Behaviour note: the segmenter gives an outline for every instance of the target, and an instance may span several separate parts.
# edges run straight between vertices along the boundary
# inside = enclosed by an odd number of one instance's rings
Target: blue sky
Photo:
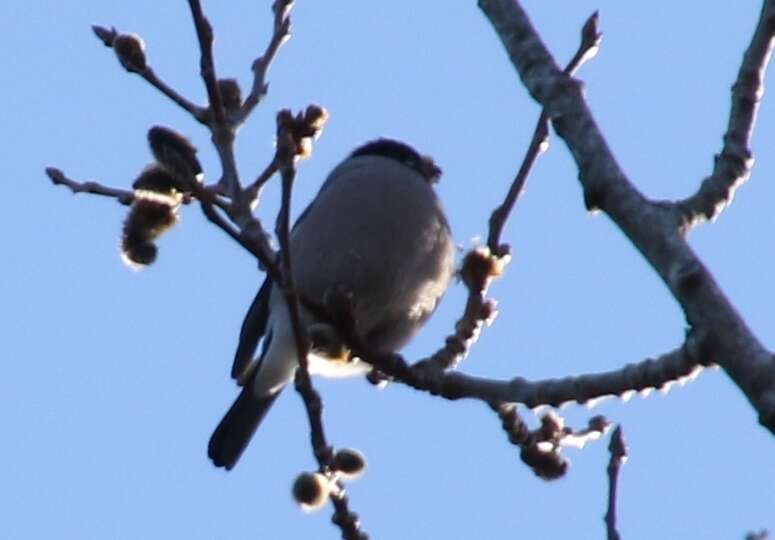
[[[237,468],[228,474],[211,466],[206,457],[207,438],[236,393],[228,374],[241,320],[262,278],[252,258],[190,207],[183,212],[181,225],[161,240],[158,263],[140,274],[124,267],[117,254],[124,209],[113,201],[51,187],[42,170],[54,164],[75,178],[126,187],[150,158],[144,136],[151,124],[169,125],[191,137],[211,178],[220,170],[206,131],[137,77],[128,75],[90,32],[93,23],[139,33],[147,41],[149,61],[157,73],[197,103],[204,100],[194,33],[185,2],[41,2],[5,2],[0,19],[4,129],[0,131],[6,203],[0,217],[5,253],[0,289],[1,369],[0,539],[63,538],[337,538],[328,509],[309,515],[299,512],[288,494],[295,475],[314,466],[302,404],[294,391],[283,394]],[[271,156],[276,109],[321,103],[332,115],[311,159],[300,166],[295,214],[312,198],[328,171],[356,145],[383,134],[405,140],[436,159],[445,172],[439,187],[457,242],[465,249],[485,234],[488,214],[503,196],[524,152],[539,110],[523,89],[491,27],[472,2],[346,1],[332,3],[297,1],[292,35],[270,72],[270,94],[238,136],[237,151],[241,175],[252,179]],[[353,507],[373,538],[603,538],[607,454],[605,440],[568,454],[573,464],[566,478],[549,484],[537,479],[522,465],[489,409],[476,402],[444,402],[393,384],[381,392],[360,380],[320,382],[329,437],[335,445],[359,448],[368,458],[368,472],[349,489]],[[683,316],[663,285],[606,216],[586,214],[571,157],[561,142],[553,138],[550,151],[541,158],[505,232],[515,256],[504,277],[491,290],[501,309],[495,324],[485,331],[461,369],[480,376],[542,378],[607,370],[673,349],[683,341]],[[580,26],[598,8],[604,37],[601,53],[580,72],[589,102],[619,162],[639,189],[655,199],[688,196],[711,169],[728,114],[729,90],[761,5],[751,0],[648,4],[580,0],[523,3],[553,54],[563,64],[576,49]],[[561,412],[575,426],[600,413],[622,424],[632,452],[620,485],[620,530],[626,538],[742,538],[747,531],[775,527],[772,500],[775,470],[772,436],[758,426],[753,410],[722,371],[709,369],[688,386],[623,403],[611,398],[593,410],[571,405]],[[766,94],[753,142],[755,173],[720,219],[693,232],[691,242],[761,341],[775,342],[771,203],[775,196],[775,105]],[[237,77],[247,89],[252,59],[265,47],[271,22],[268,2],[205,2],[217,35],[216,52],[219,75]],[[463,289],[457,285],[406,354],[412,359],[435,350],[462,309]],[[272,186],[257,214],[268,224],[273,220],[277,190]]]

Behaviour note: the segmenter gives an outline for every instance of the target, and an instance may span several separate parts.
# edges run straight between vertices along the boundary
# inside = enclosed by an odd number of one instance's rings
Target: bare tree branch
[[[131,205],[134,200],[134,192],[105,186],[98,183],[89,181],[81,183],[68,178],[60,169],[53,167],[47,167],[45,171],[48,176],[54,185],[62,185],[70,189],[73,194],[83,193],[87,193],[116,198],[119,203],[123,205]]]
[[[460,274],[468,290],[468,294],[463,314],[455,325],[455,332],[445,339],[445,344],[429,358],[417,363],[412,369],[417,376],[424,371],[430,372],[431,378],[435,371],[455,368],[468,353],[484,325],[491,323],[496,314],[495,302],[486,298],[487,291],[493,278],[498,277],[510,258],[508,246],[500,246],[500,237],[506,221],[522,189],[534,162],[548,141],[547,116],[542,113],[535,130],[534,136],[518,173],[504,201],[492,214],[489,225],[488,250],[476,249],[468,253],[464,260]],[[583,28],[580,45],[566,69],[570,73],[579,68],[585,61],[593,56],[600,42],[600,34],[597,27],[597,13],[589,17]]]
[[[754,162],[750,148],[750,143],[759,105],[764,93],[763,85],[765,72],[772,52],[775,15],[772,2],[764,2],[757,27],[743,58],[736,81],[733,85],[730,112],[727,130],[723,138],[724,143],[720,154],[715,156],[714,170],[710,176],[704,179],[698,192],[679,203],[686,216],[689,226],[701,221],[714,219],[724,207],[731,202],[736,188],[749,178]]]
[[[253,183],[244,189],[242,198],[244,203],[250,206],[256,205],[260,197],[261,190],[266,183],[278,170],[278,164],[275,157],[273,158],[264,170],[260,174]]]
[[[113,48],[123,66],[131,73],[136,73],[182,108],[193,116],[199,122],[205,124],[207,117],[205,109],[192,103],[158,77],[148,64],[145,57],[144,44],[139,37],[131,35],[121,34],[114,28],[110,29],[93,24],[92,29],[95,34],[103,43],[107,47]],[[129,55],[134,62],[127,63]],[[130,43],[129,51],[123,46]]]
[[[224,121],[224,108],[216,75],[212,47],[214,39],[211,25],[204,15],[199,0],[188,0],[195,27],[200,48],[200,73],[207,91],[209,103],[209,109],[215,125],[222,125]]]
[[[493,25],[528,91],[544,107],[558,134],[565,141],[577,164],[588,208],[601,208],[619,227],[658,273],[682,307],[689,324],[705,336],[704,357],[720,364],[745,394],[759,414],[759,422],[775,434],[775,362],[770,352],[758,341],[718,286],[712,276],[686,242],[682,234],[683,214],[676,205],[651,202],[634,188],[616,162],[583,98],[579,84],[558,69],[518,2],[511,0],[479,0],[479,5]],[[775,30],[775,0],[766,0],[762,12],[762,25],[771,36]]]
[[[666,387],[696,375],[704,366],[719,362],[745,393],[759,413],[761,423],[775,433],[775,361],[746,326],[682,236],[697,222],[715,217],[730,200],[735,187],[749,177],[753,161],[749,145],[775,33],[775,0],[765,0],[757,27],[733,88],[729,125],[712,175],[705,179],[696,194],[675,204],[650,201],[637,191],[621,171],[584,102],[578,83],[570,77],[596,50],[600,41],[596,13],[585,24],[579,49],[563,72],[559,70],[515,0],[478,0],[497,31],[526,87],[543,108],[522,164],[502,204],[490,216],[487,249],[474,250],[466,256],[461,274],[469,293],[464,311],[444,345],[435,353],[411,366],[398,354],[372,354],[346,324],[344,334],[356,355],[375,366],[375,373],[396,379],[414,388],[452,400],[466,398],[480,399],[496,411],[511,442],[520,447],[522,460],[540,477],[550,479],[564,475],[568,462],[559,454],[562,445],[581,445],[604,434],[608,426],[602,417],[594,417],[587,428],[573,432],[554,413],[543,416],[540,427],[530,431],[520,417],[516,404],[558,406],[571,401],[586,403],[598,398]],[[606,373],[537,381],[516,378],[506,381],[488,380],[450,371],[463,359],[481,330],[495,316],[495,303],[485,297],[490,284],[508,261],[509,247],[500,243],[503,229],[536,159],[547,146],[549,120],[567,144],[579,168],[586,208],[604,210],[654,267],[683,308],[691,329],[683,346],[664,355]],[[346,539],[365,539],[334,465],[334,449],[327,441],[323,420],[323,401],[310,380],[307,357],[309,346],[300,305],[324,321],[333,316],[300,295],[293,282],[289,220],[296,161],[304,152],[300,137],[310,137],[311,127],[284,110],[278,116],[278,142],[275,156],[253,183],[243,189],[237,172],[234,144],[237,129],[268,92],[267,72],[280,47],[289,38],[291,0],[275,0],[273,33],[263,55],[253,62],[253,84],[247,97],[241,105],[235,80],[218,81],[213,58],[213,32],[198,0],[189,0],[201,52],[200,67],[210,106],[197,107],[157,77],[146,63],[142,39],[99,27],[93,29],[105,44],[114,48],[123,67],[140,76],[210,129],[222,166],[222,176],[216,186],[194,185],[185,200],[198,199],[207,218],[253,254],[285,294],[299,359],[294,385],[304,401],[310,427],[311,444],[321,475],[330,480],[329,497],[335,510],[332,519]],[[252,210],[265,183],[279,170],[282,178],[282,200],[275,230],[280,244],[279,261]],[[608,510],[605,517],[609,540],[619,539],[616,523],[616,495],[619,470],[626,457],[626,448],[618,426],[610,442]],[[85,192],[111,197],[128,206],[135,200],[134,192],[69,179],[57,168],[45,170],[54,184],[67,186],[74,194]]]
[[[610,458],[607,470],[609,479],[608,500],[608,508],[604,519],[606,526],[608,540],[620,540],[620,535],[616,526],[616,510],[619,472],[621,467],[627,459],[628,449],[623,438],[621,426],[617,426],[612,433],[608,448],[610,453]]]
[[[508,247],[500,245],[500,236],[510,213],[517,199],[522,193],[527,177],[540,154],[548,147],[548,116],[543,110],[535,126],[534,133],[523,161],[503,203],[492,212],[489,222],[489,231],[487,245],[492,253],[502,257],[508,252]],[[589,59],[595,55],[599,46],[601,35],[598,29],[598,13],[594,12],[587,20],[582,29],[580,46],[565,69],[565,73],[572,75]]]
[[[146,70],[140,74],[145,80],[183,109],[191,114],[199,123],[206,124],[207,120],[207,116],[206,109],[194,104],[185,98],[159,78],[149,65]]]
[[[251,90],[235,118],[235,125],[241,125],[268,92],[268,84],[266,80],[267,73],[272,62],[282,44],[290,37],[290,10],[293,4],[293,0],[275,0],[272,6],[274,17],[273,32],[269,43],[263,55],[254,61],[252,67],[254,77]]]
[[[299,365],[295,374],[295,388],[304,401],[310,427],[311,445],[321,473],[331,478],[336,488],[328,493],[335,510],[331,521],[340,528],[344,540],[366,540],[367,536],[360,529],[360,524],[356,515],[349,510],[349,502],[341,482],[332,476],[332,468],[334,453],[326,438],[322,417],[323,405],[321,397],[312,384],[308,368],[309,341],[306,330],[301,321],[299,295],[294,283],[290,247],[290,227],[291,195],[296,172],[295,160],[306,153],[302,139],[309,138],[309,134],[318,129],[305,123],[313,118],[302,114],[293,117],[289,111],[283,109],[278,115],[277,146],[276,161],[282,177],[281,206],[277,216],[276,232],[280,245],[280,253],[282,260],[282,272],[279,284],[283,291],[288,308],[290,320],[295,340]]]
[[[235,128],[225,116],[225,110],[215,70],[212,47],[214,39],[212,29],[202,10],[199,0],[188,0],[196,30],[200,49],[200,73],[207,91],[209,103],[209,118],[208,124],[212,133],[212,140],[218,154],[222,167],[222,176],[219,182],[220,190],[231,198],[235,209],[230,215],[241,228],[253,222],[250,209],[241,203],[241,197],[242,191],[234,153]]]
[[[634,392],[647,393],[654,389],[666,390],[673,384],[692,379],[700,372],[693,338],[690,336],[684,346],[654,359],[647,359],[635,364],[630,364],[620,369],[608,372],[534,381],[516,377],[510,380],[498,380],[476,377],[457,372],[416,370],[407,364],[400,355],[361,356],[384,373],[401,381],[414,388],[452,400],[467,398],[477,399],[487,403],[519,403],[531,408],[546,405],[557,407],[570,402],[585,404],[604,397],[619,396],[626,399]]]

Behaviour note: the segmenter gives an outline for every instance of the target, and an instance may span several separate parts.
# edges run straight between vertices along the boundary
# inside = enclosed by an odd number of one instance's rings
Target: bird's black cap
[[[415,170],[430,182],[436,182],[441,174],[441,170],[433,161],[430,157],[421,155],[412,147],[402,142],[391,139],[381,138],[376,140],[369,142],[359,147],[352,153],[350,157],[366,156],[369,155],[381,156],[393,159]]]

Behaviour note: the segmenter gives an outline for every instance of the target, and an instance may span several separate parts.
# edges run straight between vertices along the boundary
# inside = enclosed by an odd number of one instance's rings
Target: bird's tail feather
[[[240,394],[216,428],[208,443],[208,455],[216,467],[223,467],[228,470],[232,469],[239,459],[255,432],[264,417],[279,394],[279,391],[264,397],[255,397],[251,384],[242,389]]]

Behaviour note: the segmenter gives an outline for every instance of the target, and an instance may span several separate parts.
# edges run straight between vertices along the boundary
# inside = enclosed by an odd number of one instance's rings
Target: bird
[[[396,353],[411,339],[436,309],[454,273],[455,246],[446,215],[433,187],[442,172],[430,157],[421,155],[409,145],[393,139],[380,138],[359,146],[331,172],[310,204],[297,219],[290,234],[291,273],[296,290],[304,298],[322,305],[333,290],[346,291],[354,331],[367,350],[377,353]],[[208,454],[214,465],[229,470],[235,466],[259,425],[282,390],[293,378],[298,365],[298,354],[283,290],[267,276],[250,306],[242,325],[231,374],[242,387],[240,394],[216,428],[208,443]],[[309,358],[309,373],[331,376],[350,376],[364,373],[370,368],[365,362],[312,354]],[[320,322],[303,305],[300,309],[301,323],[308,331]]]

